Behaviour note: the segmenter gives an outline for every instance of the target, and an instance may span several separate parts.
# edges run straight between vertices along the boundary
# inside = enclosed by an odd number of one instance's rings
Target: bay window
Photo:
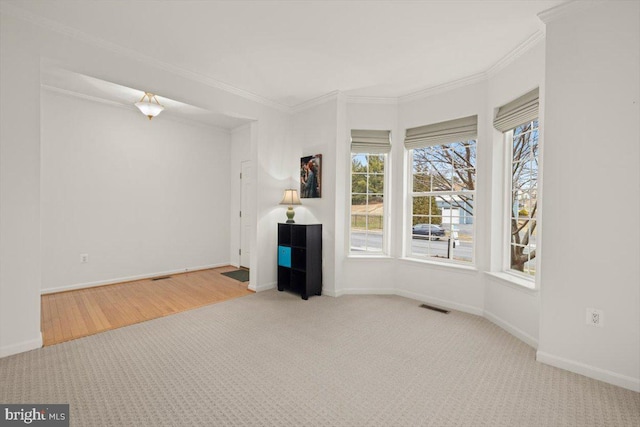
[[[409,195],[410,204],[407,231],[408,243],[406,247],[406,256],[413,258],[469,264],[474,263],[474,252],[475,228],[474,211],[476,191],[477,116],[463,118],[407,130],[405,146],[408,150],[410,170]]]

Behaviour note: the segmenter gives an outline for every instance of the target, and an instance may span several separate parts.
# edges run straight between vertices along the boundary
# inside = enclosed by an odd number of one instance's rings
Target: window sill
[[[393,259],[391,256],[383,254],[365,254],[355,253],[351,253],[347,255],[348,260],[349,259]]]
[[[503,272],[484,272],[490,276],[499,279],[502,284],[507,285],[512,288],[531,294],[537,294],[538,290],[535,285],[534,281],[529,280],[510,274]]]
[[[415,265],[417,264],[431,266],[447,270],[447,269],[451,269],[471,273],[476,273],[480,271],[474,266],[454,263],[448,263],[429,260],[413,258],[403,257],[398,259],[403,263]]]

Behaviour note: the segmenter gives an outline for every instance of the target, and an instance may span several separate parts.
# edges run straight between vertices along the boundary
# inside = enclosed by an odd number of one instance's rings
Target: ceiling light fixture
[[[151,93],[145,92],[143,96],[139,101],[134,104],[139,110],[151,120],[154,117],[161,113],[165,108],[160,104],[155,95]],[[145,102],[145,98],[147,99]]]

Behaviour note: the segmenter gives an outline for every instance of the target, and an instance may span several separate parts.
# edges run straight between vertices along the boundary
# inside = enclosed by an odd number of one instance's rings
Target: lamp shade
[[[139,110],[151,120],[154,117],[161,113],[165,109],[158,101],[155,95],[151,93],[145,93],[145,94],[140,101],[134,104]]]
[[[282,205],[301,205],[301,202],[298,195],[298,191],[295,189],[287,189],[284,191],[284,195],[282,201],[279,203]]]

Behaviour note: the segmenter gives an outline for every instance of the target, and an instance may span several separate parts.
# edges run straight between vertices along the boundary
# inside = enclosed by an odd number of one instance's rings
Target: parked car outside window
[[[437,225],[431,224],[417,224],[413,226],[412,231],[413,238],[427,238],[431,240],[438,240],[445,236],[445,230]]]

